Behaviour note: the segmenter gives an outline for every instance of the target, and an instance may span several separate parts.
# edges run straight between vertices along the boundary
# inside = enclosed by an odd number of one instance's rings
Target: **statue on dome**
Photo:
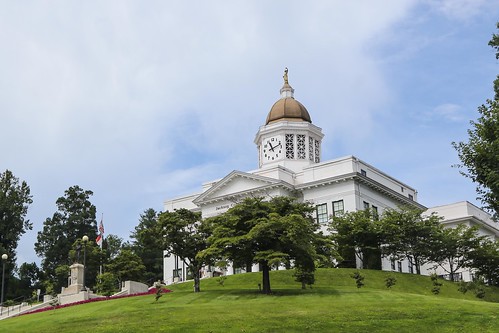
[[[284,84],[289,84],[288,81],[288,69],[289,68],[285,67],[283,78],[284,78]]]

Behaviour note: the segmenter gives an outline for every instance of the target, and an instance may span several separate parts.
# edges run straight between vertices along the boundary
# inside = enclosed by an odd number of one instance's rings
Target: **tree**
[[[129,244],[124,242],[122,238],[118,236],[113,234],[109,234],[104,240],[103,247],[106,253],[106,262],[112,260],[118,256],[120,252],[123,248],[127,248],[130,249],[130,248]]]
[[[31,263],[23,263],[19,268],[19,286],[16,291],[20,294],[26,298],[32,297],[33,294],[36,290],[41,288],[41,273],[38,267],[35,262]]]
[[[9,255],[9,262],[15,262],[16,251],[19,239],[26,231],[32,229],[32,223],[26,217],[28,207],[32,202],[32,198],[29,187],[25,181],[21,181],[13,175],[11,171],[7,170],[0,174],[0,255],[6,253]]]
[[[130,235],[133,240],[132,245],[133,250],[142,260],[146,268],[146,280],[151,283],[163,278],[163,250],[161,237],[159,235],[157,226],[158,222],[158,214],[154,209],[150,208],[144,211],[140,216],[139,223],[135,228],[135,231]]]
[[[499,242],[488,239],[484,239],[478,247],[469,253],[469,255],[471,262],[470,266],[475,270],[476,275],[483,278],[488,284],[492,285],[499,286]]]
[[[136,281],[141,281],[146,282],[142,280],[144,274],[145,268],[140,257],[135,254],[129,249],[122,249],[118,255],[110,263],[106,265],[106,271],[114,275],[120,284],[125,281],[131,280]]]
[[[56,277],[55,269],[59,266],[72,264],[69,253],[76,241],[81,239],[84,235],[88,236],[90,240],[95,240],[97,235],[96,208],[90,201],[93,192],[88,190],[84,190],[78,186],[73,186],[66,190],[63,197],[58,198],[56,202],[57,210],[52,217],[45,220],[43,230],[38,233],[35,245],[35,250],[38,256],[42,257],[42,268],[46,275],[46,278],[50,280]]]
[[[380,260],[381,256],[380,252],[381,238],[382,237],[379,222],[376,214],[369,210],[361,210],[363,211],[348,212],[340,216],[334,216],[330,225],[334,240],[338,247],[339,253],[343,258],[344,261],[339,266],[356,268],[356,257],[361,262],[361,268],[379,269],[381,265]]]
[[[466,177],[471,179],[476,185],[476,189],[478,196],[485,208],[491,212],[496,220],[499,218],[499,75],[494,82],[495,96],[493,100],[487,100],[485,104],[481,105],[478,109],[480,116],[477,121],[470,121],[471,129],[468,130],[469,142],[453,142],[452,145],[457,150],[459,158],[462,164],[456,165],[461,169],[460,173]],[[496,51],[496,59],[499,59],[499,35],[495,33],[489,43]],[[496,27],[499,29],[499,22]]]
[[[318,256],[315,248],[318,226],[314,221],[312,215],[314,209],[309,203],[298,203],[288,197],[276,197],[267,202],[260,198],[247,198],[224,213],[212,219],[211,224],[213,234],[209,239],[210,247],[202,254],[226,259],[232,261],[233,265],[244,264],[248,266],[254,263],[258,263],[262,272],[262,293],[271,294],[270,273],[270,268],[282,265],[290,266],[292,262],[297,269],[296,273],[301,282],[306,281],[313,281],[310,274],[315,271],[315,260]]]
[[[398,259],[407,259],[412,266],[416,268],[416,273],[421,274],[420,267],[429,261],[432,253],[434,250],[432,247],[433,241],[437,234],[441,231],[442,227],[440,223],[441,218],[434,214],[427,216],[422,215],[422,210],[403,207],[397,210],[389,209],[384,212],[380,221],[384,240],[382,251],[384,256],[392,256]]]
[[[101,295],[108,296],[110,296],[119,290],[118,285],[118,281],[114,274],[107,272],[103,273],[98,276],[98,282],[96,285],[97,292]]]
[[[158,220],[157,238],[162,240],[162,244],[161,248],[166,250],[170,253],[176,255],[185,263],[193,277],[194,281],[194,292],[200,292],[200,269],[211,260],[207,257],[203,258],[197,255],[207,248],[207,239],[209,235],[209,231],[205,224],[201,222],[201,214],[185,209],[180,209],[172,212],[167,211],[160,214]]]
[[[472,258],[470,254],[477,250],[484,240],[484,236],[478,236],[477,233],[478,227],[469,227],[463,224],[460,224],[452,228],[444,228],[435,236],[430,259],[447,272],[452,280],[456,280],[457,271],[463,268],[471,267]]]

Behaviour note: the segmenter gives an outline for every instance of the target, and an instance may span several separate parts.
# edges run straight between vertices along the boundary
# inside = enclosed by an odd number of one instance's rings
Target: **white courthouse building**
[[[284,84],[280,91],[280,97],[271,108],[263,126],[258,129],[254,141],[258,149],[258,169],[246,172],[234,170],[221,179],[204,183],[198,193],[164,201],[164,210],[168,211],[183,208],[201,212],[203,217],[215,216],[227,210],[241,199],[247,197],[260,197],[291,196],[300,201],[307,201],[316,205],[316,219],[326,228],[331,216],[347,212],[362,210],[369,208],[382,213],[384,209],[407,205],[421,209],[427,208],[419,203],[416,189],[354,156],[347,156],[327,161],[321,160],[321,146],[324,135],[320,127],[314,125],[307,109],[294,98],[294,89],[289,85],[286,71],[284,77]],[[467,202],[461,202],[427,209],[444,217],[443,223],[450,226],[460,223],[481,226],[480,232],[499,239],[498,226],[487,213]],[[188,278],[185,266],[178,256],[164,252],[164,280],[166,284],[184,280]],[[397,262],[395,266],[390,260],[383,260],[382,269],[411,273],[412,269],[406,261]],[[230,267],[224,274],[233,274],[245,271],[238,268]],[[202,275],[211,276],[212,272],[207,268]],[[252,271],[258,271],[258,266],[254,266]],[[422,273],[428,273],[423,267]],[[463,274],[463,279],[470,276]]]

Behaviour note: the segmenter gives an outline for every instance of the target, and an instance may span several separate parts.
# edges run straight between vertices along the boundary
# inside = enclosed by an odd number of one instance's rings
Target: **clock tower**
[[[321,143],[323,136],[321,128],[313,125],[309,114],[306,108],[298,101],[294,99],[294,89],[289,85],[288,78],[288,69],[286,68],[284,74],[284,84],[280,91],[281,98],[274,103],[266,119],[265,125],[261,126],[256,136],[254,141],[258,148],[259,160],[259,168],[280,165],[297,172],[310,165],[321,162]]]

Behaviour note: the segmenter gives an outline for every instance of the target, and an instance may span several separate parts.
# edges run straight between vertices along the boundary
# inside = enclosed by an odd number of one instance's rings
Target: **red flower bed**
[[[55,306],[55,309],[65,308],[67,307],[84,304],[94,302],[105,301],[124,298],[131,297],[141,296],[151,294],[156,294],[156,288],[152,287],[147,292],[131,294],[127,295],[102,297],[86,300],[60,305]],[[46,307],[21,314],[21,315],[37,313],[46,311],[54,309],[54,307]],[[168,293],[173,291],[166,288],[162,288],[162,293]]]

